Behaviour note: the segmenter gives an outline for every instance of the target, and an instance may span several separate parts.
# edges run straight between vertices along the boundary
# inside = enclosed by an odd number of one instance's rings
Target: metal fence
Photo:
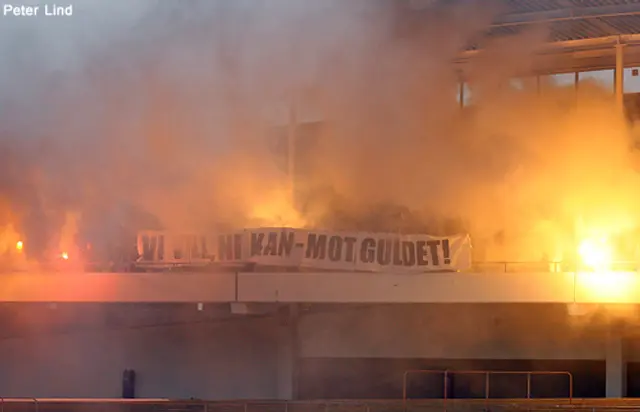
[[[492,400],[491,385],[492,381],[491,378],[497,376],[512,377],[525,376],[525,399],[530,400],[533,398],[532,393],[532,377],[552,377],[559,376],[566,377],[568,388],[567,394],[569,403],[573,401],[573,377],[571,373],[564,371],[506,371],[484,370],[455,371],[429,370],[407,370],[403,375],[402,396],[403,406],[406,410],[409,401],[407,389],[410,375],[430,375],[442,378],[442,387],[443,389],[442,398],[445,405],[450,398],[449,393],[449,378],[456,376],[479,376],[483,378],[483,393],[481,398],[485,400],[485,404]]]

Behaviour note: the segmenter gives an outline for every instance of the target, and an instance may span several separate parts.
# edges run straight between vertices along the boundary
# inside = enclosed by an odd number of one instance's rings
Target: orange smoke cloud
[[[585,83],[577,99],[574,91],[548,84],[543,95],[510,86],[510,79],[527,73],[546,33],[536,31],[495,43],[483,42],[486,56],[465,68],[473,106],[461,112],[456,97],[459,77],[451,62],[470,41],[478,39],[493,17],[486,7],[437,8],[420,13],[369,1],[306,2],[279,0],[268,8],[247,7],[249,3],[218,1],[193,3],[183,20],[174,18],[169,3],[142,12],[133,29],[123,28],[102,38],[108,39],[88,49],[69,43],[78,64],[47,75],[42,70],[51,66],[43,47],[34,47],[34,55],[17,78],[40,79],[26,91],[4,87],[3,125],[16,137],[31,136],[33,144],[18,144],[19,139],[5,137],[6,146],[24,147],[22,174],[13,174],[3,191],[12,204],[25,205],[25,239],[29,248],[36,231],[48,239],[65,226],[64,215],[69,210],[82,211],[83,226],[130,227],[132,231],[157,224],[141,212],[154,215],[166,229],[211,230],[221,226],[265,224],[335,226],[383,230],[470,231],[476,242],[488,243],[484,259],[535,260],[544,255],[565,255],[578,221],[616,231],[637,226],[637,180],[628,146],[629,130],[609,95],[599,88]],[[287,124],[287,111],[270,120],[265,111],[295,101],[299,121],[324,119],[324,127],[300,138],[296,150],[298,205],[290,201],[288,179],[277,158],[286,157],[286,149],[268,147],[267,136],[272,124]],[[102,237],[125,230],[98,231]],[[459,222],[447,229],[446,221]]]

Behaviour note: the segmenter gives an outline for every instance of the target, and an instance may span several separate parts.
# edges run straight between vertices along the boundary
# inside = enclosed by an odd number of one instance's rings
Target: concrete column
[[[288,129],[287,144],[287,170],[290,188],[289,186],[290,194],[291,204],[295,209],[296,201],[296,147],[298,124],[297,114],[295,104],[292,98],[289,107]]]
[[[626,362],[626,358],[625,354],[624,341],[620,333],[616,333],[612,331],[608,335],[606,343],[606,398],[620,398],[626,396]]]
[[[296,398],[297,386],[296,364],[298,356],[297,315],[297,309],[295,305],[291,305],[287,313],[283,318],[278,331],[277,376],[277,394],[279,400],[292,400]]]
[[[623,109],[624,103],[624,44],[618,44],[615,46],[616,54],[615,81],[615,96],[616,102],[621,109]]]

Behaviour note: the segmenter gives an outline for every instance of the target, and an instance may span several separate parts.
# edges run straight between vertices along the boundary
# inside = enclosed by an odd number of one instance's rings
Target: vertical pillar
[[[621,110],[624,106],[624,44],[619,43],[615,45],[616,51],[616,56],[615,79],[615,96],[616,102]]]
[[[621,398],[626,396],[626,361],[624,344],[624,340],[621,333],[611,332],[607,335],[606,348],[606,398]]]
[[[297,126],[297,115],[293,100],[289,103],[288,121],[289,125],[288,130],[288,134],[287,145],[288,149],[287,154],[287,170],[289,182],[289,188],[292,204],[295,208],[296,203],[295,186],[295,168],[296,148]]]
[[[298,357],[297,314],[297,306],[293,303],[289,308],[278,328],[277,357],[277,398],[280,400],[294,400],[297,396],[297,361]]]

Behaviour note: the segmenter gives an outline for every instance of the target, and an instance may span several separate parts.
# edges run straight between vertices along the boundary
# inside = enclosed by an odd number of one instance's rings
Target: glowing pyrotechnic
[[[255,224],[262,226],[301,227],[305,227],[306,223],[295,208],[291,202],[286,196],[287,193],[273,192],[263,200],[252,205],[249,215],[251,221]]]
[[[578,253],[582,264],[586,272],[578,272],[577,277],[577,286],[584,294],[585,299],[596,302],[617,303],[624,302],[632,297],[637,286],[637,273],[633,272],[612,271],[614,260],[614,251],[612,246],[608,241],[607,236],[587,238],[581,242],[578,248]]]
[[[22,241],[18,241],[16,244],[16,248],[18,251],[22,251],[23,249],[23,243]]]
[[[576,280],[578,289],[584,294],[583,298],[589,301],[603,303],[621,303],[633,299],[636,295],[638,287],[638,277],[636,272],[622,272],[606,271],[604,272],[587,272],[579,273]]]
[[[613,262],[613,252],[610,244],[608,243],[606,238],[602,237],[603,238],[589,238],[582,241],[578,248],[578,254],[583,264],[589,269],[596,271],[606,271],[610,269]]]
[[[60,258],[64,260],[69,260],[69,252],[75,256],[76,256],[76,247],[75,238],[78,232],[78,224],[80,217],[78,213],[70,212],[65,213],[65,222],[61,229],[57,251],[64,251],[60,254]]]

